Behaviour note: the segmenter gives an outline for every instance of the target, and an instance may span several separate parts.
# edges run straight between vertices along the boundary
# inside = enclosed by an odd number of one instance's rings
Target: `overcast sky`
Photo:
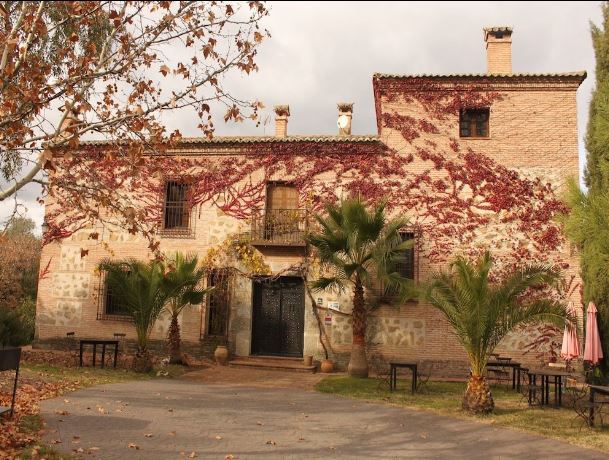
[[[354,102],[353,134],[376,134],[371,75],[376,72],[406,74],[429,73],[486,73],[486,59],[482,27],[507,25],[514,27],[512,48],[514,72],[558,72],[586,70],[589,76],[578,91],[578,115],[580,138],[585,130],[588,106],[594,75],[594,58],[590,36],[590,21],[601,24],[600,2],[300,2],[270,2],[271,14],[264,24],[273,36],[263,46],[258,57],[260,72],[254,75],[233,80],[230,89],[243,98],[260,99],[265,103],[268,118],[272,121],[272,106],[278,104],[290,104],[289,134],[336,133],[337,101]],[[217,134],[273,134],[273,122],[257,129],[251,124],[217,125]],[[167,120],[169,130],[179,128],[184,135],[197,135],[196,120],[189,116],[177,115]],[[29,213],[40,225],[44,211],[28,198]],[[584,150],[580,140],[580,157],[583,162]]]

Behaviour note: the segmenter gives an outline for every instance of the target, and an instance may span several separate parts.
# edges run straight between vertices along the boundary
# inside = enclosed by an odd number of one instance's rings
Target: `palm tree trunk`
[[[151,371],[153,367],[152,358],[147,348],[142,347],[138,345],[136,353],[133,360],[133,368],[136,372],[141,373],[147,373]]]
[[[472,374],[469,379],[462,403],[462,408],[467,411],[478,414],[484,414],[492,412],[494,408],[494,401],[488,383],[483,375],[476,375]]]
[[[366,323],[367,322],[365,306],[363,286],[360,279],[358,277],[355,282],[354,291],[353,302],[352,321],[353,337],[351,355],[348,370],[349,375],[357,377],[368,377],[368,365],[366,356],[365,345]]]
[[[178,314],[172,314],[170,326],[168,332],[168,338],[170,353],[170,364],[182,364],[181,351],[181,346],[180,327],[178,321]]]

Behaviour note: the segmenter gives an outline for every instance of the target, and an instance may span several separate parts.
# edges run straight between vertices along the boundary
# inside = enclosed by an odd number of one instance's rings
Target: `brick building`
[[[428,160],[421,155],[427,147],[442,152],[482,151],[499,165],[559,191],[567,177],[578,177],[576,90],[586,76],[585,72],[546,74],[513,73],[511,63],[511,28],[485,28],[488,70],[486,74],[412,76],[377,74],[373,77],[378,133],[362,137],[351,134],[352,104],[339,104],[337,136],[296,136],[288,134],[289,106],[276,106],[275,137],[217,137],[213,139],[186,138],[170,153],[177,158],[202,158],[215,165],[223,158],[256,155],[306,157],[310,152],[344,159],[382,157],[388,149],[405,158],[418,151],[420,155],[408,160],[408,172],[434,176]],[[217,343],[226,342],[234,356],[274,355],[298,357],[310,354],[320,358],[319,331],[313,308],[317,308],[337,362],[345,364],[351,344],[350,298],[331,293],[315,293],[313,298],[306,292],[301,274],[291,271],[308,255],[303,236],[310,218],[310,203],[318,194],[299,183],[299,171],[281,158],[283,167],[275,170],[270,165],[249,171],[240,184],[261,184],[262,208],[248,218],[238,218],[210,201],[198,203],[194,209],[184,203],[189,186],[174,177],[165,179],[163,196],[158,198],[163,211],[159,229],[160,251],[196,252],[203,258],[232,235],[248,235],[248,243],[274,276],[271,282],[260,277],[232,276],[224,299],[210,297],[205,304],[186,309],[181,318],[182,337],[189,352],[211,353]],[[109,294],[95,265],[112,250],[114,257],[142,257],[149,253],[145,240],[122,230],[109,228],[84,229],[43,248],[42,265],[49,263],[49,276],[40,280],[37,313],[37,339],[39,344],[50,343],[73,331],[79,336],[111,337],[118,332],[134,337],[133,328]],[[439,313],[421,301],[399,306],[380,304],[369,324],[370,353],[390,358],[441,362],[446,370],[462,368],[466,357]],[[405,228],[406,236],[417,238],[405,275],[423,280],[431,270],[443,266],[425,249],[433,243],[425,231]],[[429,95],[472,92],[488,95],[468,105],[465,96],[460,98],[458,112],[448,110],[430,124]],[[498,252],[514,249],[499,236],[507,225],[500,219],[479,228],[476,242],[471,239],[453,245],[455,253],[463,245],[493,245]],[[339,170],[322,170],[316,177],[316,187],[334,191],[338,197],[350,190],[344,178],[350,167]],[[515,333],[502,343],[499,351],[525,361],[534,359],[532,355],[522,356],[523,347],[529,340],[528,333]],[[577,259],[566,245],[558,245],[555,254],[570,263],[566,273],[577,277]],[[157,323],[152,339],[163,340],[169,323],[165,319]],[[211,272],[207,283],[219,285],[219,269]],[[421,126],[417,133],[409,135],[408,124]],[[377,170],[369,172],[372,183],[383,173]],[[386,121],[396,119],[404,121],[402,129]],[[405,211],[417,221],[417,208]],[[94,230],[102,235],[93,242],[89,236]],[[567,299],[579,304],[579,292]],[[104,149],[104,142],[89,142]]]

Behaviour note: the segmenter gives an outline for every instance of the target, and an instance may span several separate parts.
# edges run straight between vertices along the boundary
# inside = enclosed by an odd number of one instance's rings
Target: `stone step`
[[[230,367],[247,368],[265,370],[272,370],[292,372],[312,373],[316,373],[316,365],[305,366],[302,361],[289,358],[263,358],[258,357],[254,358],[237,358],[232,360],[228,363]]]

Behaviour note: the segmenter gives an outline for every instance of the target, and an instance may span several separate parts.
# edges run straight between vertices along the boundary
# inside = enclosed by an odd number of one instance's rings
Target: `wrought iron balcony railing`
[[[275,209],[267,210],[264,214],[256,216],[252,219],[252,226],[251,233],[253,245],[270,246],[305,246],[305,236],[308,224],[307,211],[304,209]]]

